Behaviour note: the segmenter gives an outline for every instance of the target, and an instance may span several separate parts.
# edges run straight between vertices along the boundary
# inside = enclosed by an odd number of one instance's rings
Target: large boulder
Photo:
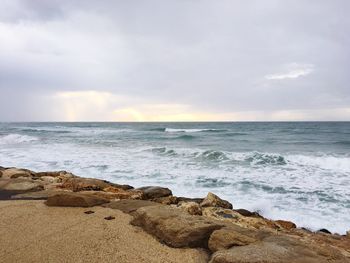
[[[225,227],[214,231],[210,237],[208,244],[210,250],[213,252],[230,248],[234,246],[244,246],[256,242],[264,236],[262,232],[255,231],[247,229],[233,225],[228,226],[230,227]],[[267,232],[265,235],[268,235]]]
[[[291,222],[292,221],[280,220],[276,220],[275,222],[282,228],[286,229],[287,230],[295,229],[296,227],[295,223]]]
[[[9,168],[8,168],[1,171],[1,177],[5,179],[13,179],[21,177],[31,177],[35,176],[35,174],[34,172],[27,169]]]
[[[148,207],[144,207],[137,210],[133,213],[134,218],[131,222],[131,224],[142,227],[147,232],[151,234],[166,244],[172,247],[198,247],[207,248],[208,244],[208,240],[212,232],[224,226],[214,221],[201,216],[192,216],[180,210],[180,209],[168,206],[150,206]]]
[[[126,190],[132,188],[131,186],[114,184],[105,180],[96,179],[90,178],[84,178],[77,177],[73,178],[69,178],[63,181],[61,187],[65,189],[71,190],[75,192],[82,191],[87,191],[92,190],[97,191],[101,191],[108,187],[114,187]]]
[[[208,194],[200,204],[203,207],[221,207],[227,209],[232,209],[233,207],[231,203],[218,197],[218,196],[210,192]]]
[[[49,206],[54,206],[75,207],[90,207],[99,205],[110,202],[107,199],[90,195],[85,195],[80,193],[68,192],[63,192],[62,190],[62,192],[49,196],[45,204]]]
[[[327,263],[331,262],[336,263],[349,263],[349,259],[345,257],[336,250],[330,247],[326,248],[324,247],[310,246],[295,239],[284,236],[279,236],[275,235],[266,238],[262,241],[243,246],[234,246],[230,249],[217,251],[212,257],[210,263],[260,263],[264,262],[269,263],[280,263],[284,262],[293,263]]]
[[[202,215],[202,210],[199,204],[194,202],[182,202],[180,203],[179,203],[178,207],[185,211],[191,215]]]
[[[271,231],[281,230],[281,227],[273,221],[262,217],[249,217],[243,216],[239,213],[233,210],[229,209],[224,209],[220,207],[202,207],[202,212],[204,216],[217,220],[225,222],[232,223],[245,228],[254,229],[267,229]]]
[[[142,191],[145,199],[154,199],[158,198],[165,197],[172,195],[172,191],[170,189],[162,187],[156,186],[148,186],[139,188],[136,189]]]
[[[17,178],[13,179],[2,179],[0,185],[0,190],[13,191],[23,192],[30,191],[40,191],[44,189],[44,188],[41,182],[38,182],[33,180],[29,178]]]
[[[153,206],[162,206],[159,203],[147,200],[141,200],[123,199],[125,200],[113,201],[112,201],[101,206],[113,209],[116,209],[128,214],[131,213],[135,212],[136,210],[142,207]]]

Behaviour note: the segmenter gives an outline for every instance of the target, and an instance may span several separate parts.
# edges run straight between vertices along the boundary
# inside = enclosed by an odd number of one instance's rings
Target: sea
[[[257,211],[267,218],[289,220],[295,222],[297,226],[317,230],[323,228],[343,235],[350,227],[350,122],[263,122],[151,123],[127,123],[101,122],[91,123],[73,122],[25,123],[0,123],[0,166],[28,168],[37,171],[67,170],[79,176],[103,179],[122,184],[129,184],[135,187],[154,185],[169,187],[175,196],[204,197],[208,192],[212,192],[232,203],[234,207]]]

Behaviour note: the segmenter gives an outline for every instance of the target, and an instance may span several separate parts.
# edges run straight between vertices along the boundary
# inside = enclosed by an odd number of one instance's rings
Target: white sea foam
[[[0,144],[12,144],[25,143],[35,141],[36,141],[39,139],[36,137],[26,135],[14,134],[9,134],[1,137],[0,138]]]
[[[216,131],[218,132],[222,130],[216,129],[183,129],[169,128],[165,128],[165,132],[184,132],[188,133],[201,132],[210,131],[214,132]]]

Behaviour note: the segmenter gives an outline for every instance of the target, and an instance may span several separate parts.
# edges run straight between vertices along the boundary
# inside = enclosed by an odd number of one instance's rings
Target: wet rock
[[[200,204],[202,201],[203,203],[204,198],[193,198],[181,197],[177,197],[178,202],[194,202]]]
[[[221,207],[227,209],[232,209],[233,207],[231,203],[218,197],[218,196],[210,192],[208,194],[201,203],[200,205],[203,207]]]
[[[31,180],[33,179],[21,178],[18,178],[14,179],[2,180],[2,182],[0,185],[0,189],[10,191],[24,191],[22,192],[31,191],[39,191],[44,189],[42,183]]]
[[[2,175],[2,178],[7,179],[13,179],[21,177],[30,177],[35,176],[35,173],[27,169],[9,168],[1,171]]]
[[[329,230],[322,228],[324,229],[320,229],[316,232],[319,232],[327,234],[332,234]]]
[[[249,230],[238,226],[232,225],[232,226],[219,229],[214,231],[211,235],[209,239],[208,246],[209,244],[209,249],[213,252],[230,248],[234,246],[242,246],[251,244],[258,241],[257,235],[257,231]]]
[[[248,210],[244,209],[234,209],[234,211],[239,213],[241,215],[247,217],[262,217],[258,214],[260,213],[254,212],[252,212]]]
[[[137,188],[137,190],[139,190],[143,192],[145,200],[146,199],[154,199],[158,198],[165,197],[172,195],[172,191],[170,189],[162,187],[154,186],[147,186],[145,187]]]
[[[183,210],[190,214],[191,215],[202,215],[202,210],[199,204],[194,202],[181,202],[178,207]]]
[[[137,210],[133,213],[134,218],[131,222],[131,224],[142,227],[147,232],[154,236],[159,240],[172,247],[199,247],[206,248],[208,244],[208,240],[212,232],[224,226],[214,221],[201,216],[192,216],[180,210],[180,209],[167,206],[150,206],[148,207],[144,207]]]
[[[345,263],[350,261],[338,252],[332,249],[312,247],[297,240],[292,238],[281,236],[272,236],[266,238],[262,241],[243,246],[235,246],[226,250],[221,250],[213,254],[210,263],[260,263],[264,262],[271,263],[280,263],[284,262],[293,263],[327,263],[331,262],[338,263]]]
[[[114,201],[102,205],[103,207],[120,210],[121,211],[125,213],[131,213],[142,207],[155,206],[160,206],[161,204],[152,201],[144,200],[131,200],[125,199],[127,200]]]
[[[293,222],[289,221],[281,220],[276,220],[275,222],[280,226],[285,229],[288,230],[295,229],[296,227],[296,226]]]
[[[100,205],[109,202],[109,200],[102,198],[90,195],[85,195],[80,193],[66,192],[60,192],[60,193],[49,196],[45,204],[49,206],[54,206],[75,207],[90,207]]]

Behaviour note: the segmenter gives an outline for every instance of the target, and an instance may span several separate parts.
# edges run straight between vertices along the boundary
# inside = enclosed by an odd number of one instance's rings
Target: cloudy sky
[[[100,0],[0,0],[0,121],[190,121],[227,120],[231,121],[276,120],[350,120],[350,0],[222,0],[218,1],[206,0],[138,0],[130,1]]]

